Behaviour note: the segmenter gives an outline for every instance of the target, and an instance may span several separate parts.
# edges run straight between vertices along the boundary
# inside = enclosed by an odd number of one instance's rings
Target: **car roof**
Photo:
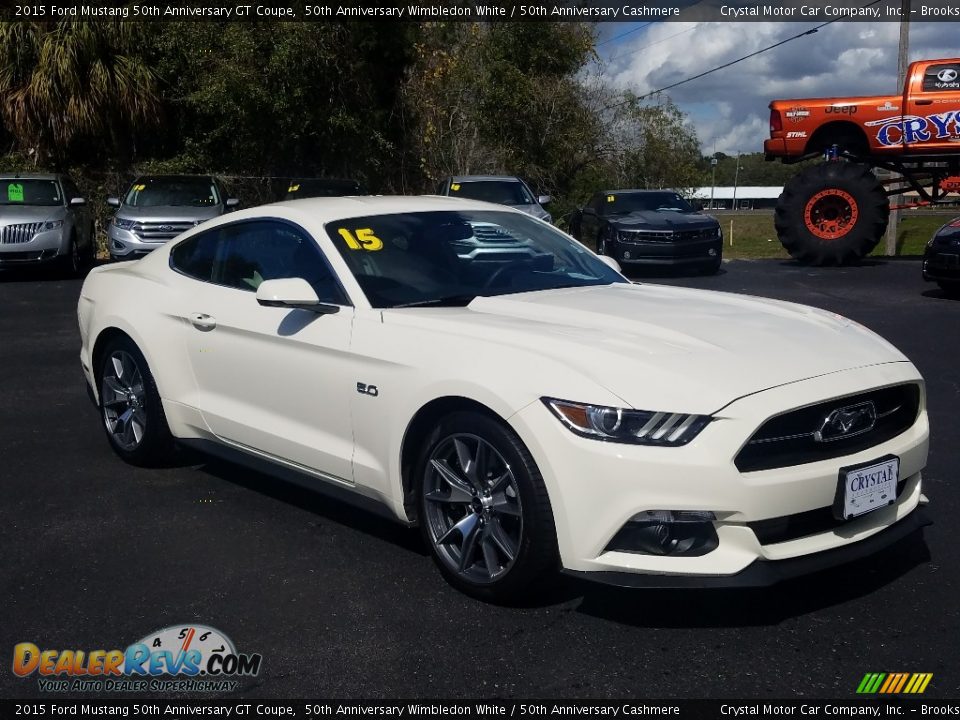
[[[172,174],[150,174],[146,175],[139,175],[134,182],[137,182],[145,180],[149,181],[164,180],[179,181],[201,179],[211,181],[215,180],[215,176],[209,175]]]
[[[516,176],[496,175],[462,175],[458,176],[452,176],[450,181],[458,183],[476,181],[505,181],[522,182],[520,178]]]
[[[308,216],[311,220],[325,222],[344,218],[419,212],[468,210],[480,210],[524,214],[507,206],[479,201],[443,196],[350,196],[346,197],[327,197],[287,200],[234,212],[222,217],[224,221],[275,216],[294,218]]]
[[[57,180],[61,178],[62,174],[50,173],[5,173],[0,175],[0,179],[4,180],[17,179],[46,180]]]
[[[627,194],[650,194],[668,192],[677,193],[677,191],[672,188],[663,188],[659,189],[631,189],[609,190],[601,190],[596,192],[597,195],[604,194],[610,195]]]

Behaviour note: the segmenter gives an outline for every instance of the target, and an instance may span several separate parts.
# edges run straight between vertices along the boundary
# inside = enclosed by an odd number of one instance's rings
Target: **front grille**
[[[677,243],[715,239],[717,235],[716,228],[705,228],[707,229],[652,231],[638,231],[620,230],[618,236],[619,242],[636,244],[649,242],[664,243]]]
[[[849,520],[838,519],[834,516],[832,507],[825,507],[801,513],[746,523],[748,527],[754,532],[761,546],[785,542],[832,531],[849,523]],[[902,479],[897,484],[896,495],[898,499],[906,484],[906,480]]]
[[[853,454],[877,445],[899,435],[913,425],[919,413],[920,386],[910,383],[839,398],[788,412],[770,419],[761,426],[735,458],[735,464],[740,471],[746,472],[794,466]],[[875,423],[869,430],[830,441],[817,440],[817,434],[827,417],[835,410],[859,405],[872,402],[875,413]]]
[[[131,229],[140,239],[146,242],[154,242],[159,243],[168,241],[183,232],[194,227],[194,223],[190,221],[164,222],[143,221],[137,221]]]
[[[42,222],[32,223],[13,224],[4,226],[0,232],[0,243],[5,244],[20,244],[28,242],[34,238],[37,233],[39,233],[43,226]]]

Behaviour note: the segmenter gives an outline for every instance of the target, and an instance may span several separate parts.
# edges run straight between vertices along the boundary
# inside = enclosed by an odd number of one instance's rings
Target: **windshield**
[[[627,213],[642,211],[672,211],[686,213],[696,212],[694,208],[676,192],[668,191],[646,191],[644,192],[612,194],[608,195],[605,205],[605,214]]]
[[[58,183],[52,180],[25,179],[19,178],[8,178],[0,180],[0,193],[0,205],[49,206],[58,206],[63,204],[63,198]]]
[[[124,200],[125,205],[136,207],[177,206],[208,207],[220,204],[220,199],[215,184],[208,178],[140,178],[132,185]]]
[[[491,296],[540,290],[629,282],[581,245],[550,227],[519,213],[488,211],[441,211],[351,218],[327,224],[326,230],[373,306],[387,308],[417,305],[465,305],[478,296]]]
[[[499,204],[516,206],[521,205],[530,205],[536,202],[522,182],[514,180],[488,180],[479,181],[451,182],[449,193],[453,196]]]

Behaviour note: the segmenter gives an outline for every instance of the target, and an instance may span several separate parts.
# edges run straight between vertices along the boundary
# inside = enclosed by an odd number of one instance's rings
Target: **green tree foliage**
[[[693,187],[705,172],[696,137],[680,111],[665,97],[643,104],[611,86],[596,69],[595,28],[587,23],[361,23],[245,22],[7,23],[0,25],[0,105],[5,127],[0,136],[15,158],[34,147],[42,165],[52,158],[64,165],[115,172],[111,184],[130,171],[210,172],[234,176],[355,176],[376,192],[431,192],[439,178],[452,174],[500,173],[519,175],[555,198],[554,216],[562,216],[599,188],[644,187]],[[269,194],[261,188],[253,196],[260,200]]]
[[[157,139],[152,148],[154,154],[178,154],[186,170],[205,168],[241,174],[340,175],[381,176],[400,138],[390,119],[395,108],[400,76],[406,63],[405,29],[374,24],[247,22],[206,23],[188,22],[162,25],[149,50],[159,74],[169,88],[167,103],[176,132]]]
[[[38,164],[58,164],[85,154],[89,147],[81,147],[79,140],[96,138],[99,148],[109,150],[122,160],[129,131],[156,119],[159,103],[156,77],[141,55],[142,26],[134,22],[0,22],[0,112],[7,130],[21,149],[31,153]]]

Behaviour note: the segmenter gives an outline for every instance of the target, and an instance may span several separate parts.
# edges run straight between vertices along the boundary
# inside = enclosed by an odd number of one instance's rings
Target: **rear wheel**
[[[126,337],[119,337],[109,342],[102,354],[97,375],[100,397],[100,411],[108,439],[115,452],[124,460],[134,465],[145,466],[161,465],[168,460],[173,448],[173,440],[168,427],[155,381],[142,354],[133,341]]]
[[[804,169],[786,184],[775,211],[775,226],[782,244],[792,257],[801,262],[814,265],[843,264],[857,261],[873,250],[886,230],[889,213],[889,203],[883,188],[867,166],[844,162],[830,162]]]
[[[470,595],[488,601],[511,601],[530,588],[558,566],[557,541],[551,508],[542,476],[526,448],[513,432],[501,422],[482,414],[471,412],[457,412],[444,418],[425,444],[418,464],[420,525],[423,536],[440,571],[453,586]]]

